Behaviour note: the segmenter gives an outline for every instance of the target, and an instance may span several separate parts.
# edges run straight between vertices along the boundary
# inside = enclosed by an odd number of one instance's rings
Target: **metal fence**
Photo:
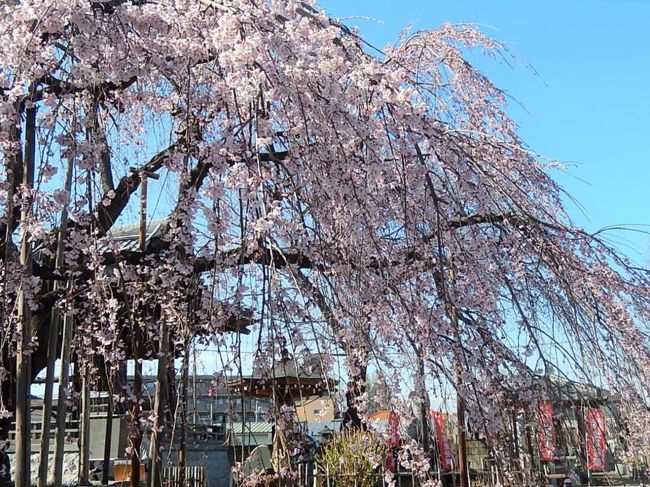
[[[343,476],[333,475],[311,463],[297,465],[298,485],[306,487],[362,487],[353,475]],[[512,485],[523,486],[534,485],[532,479],[520,471],[509,472],[506,478],[502,478],[495,467],[483,470],[472,470],[470,477],[470,486],[475,487],[495,487],[501,485]],[[441,485],[447,487],[460,486],[460,472],[440,472],[430,471],[425,478],[421,478],[409,469],[392,473],[392,484],[396,487],[419,487],[427,480],[439,481]],[[391,476],[387,475],[384,469],[380,469],[373,476],[372,487],[389,487]]]
[[[297,473],[298,475],[298,485],[306,487],[365,487],[365,485],[358,484],[358,479],[353,475],[332,475],[328,472],[317,467],[312,464],[299,464]],[[393,472],[394,487],[420,487],[420,481],[411,471]],[[379,471],[374,474],[372,483],[373,487],[389,487],[390,484],[384,471]]]
[[[207,487],[207,478],[205,466],[188,466],[184,467],[176,466],[168,466],[161,469],[161,478],[163,482],[163,485],[170,487]]]

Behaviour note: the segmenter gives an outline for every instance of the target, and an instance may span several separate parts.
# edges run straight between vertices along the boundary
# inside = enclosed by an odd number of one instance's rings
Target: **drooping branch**
[[[108,81],[92,85],[76,85],[59,79],[51,75],[42,78],[40,82],[47,85],[36,92],[35,97],[35,102],[42,100],[45,95],[52,94],[60,97],[61,96],[87,92],[94,93],[99,103],[108,96],[117,91],[124,91],[133,85],[137,81],[137,77],[133,76],[125,80],[119,81]]]
[[[300,269],[290,274],[296,279],[299,286],[304,289],[315,303],[325,319],[339,347],[345,351],[355,371],[349,378],[346,394],[346,409],[343,420],[343,427],[364,429],[366,426],[359,413],[358,402],[365,392],[366,386],[368,366],[367,362],[368,348],[364,340],[359,340],[355,343],[348,343],[341,339],[342,325],[335,315],[331,305],[329,304],[325,295]]]
[[[299,269],[323,271],[337,262],[324,262],[316,263],[302,252],[296,249],[267,248],[261,243],[255,251],[242,253],[242,249],[237,247],[217,253],[214,257],[197,257],[193,262],[193,272],[198,274],[210,271],[218,264],[230,266],[273,263],[274,267],[281,269],[291,266]],[[136,171],[122,178],[116,190],[116,194],[110,205],[98,207],[98,226],[104,235],[110,229],[114,221],[125,207],[131,194],[138,189],[140,178],[136,176]],[[379,270],[391,267],[419,262],[429,258],[420,249],[435,237],[435,233],[423,237],[417,244],[406,248],[391,259],[370,257],[364,266],[359,263],[350,263],[353,269]],[[502,214],[475,215],[449,220],[443,227],[447,229],[459,229],[474,225],[502,223],[506,221],[520,225],[525,224],[529,225],[540,223],[536,220],[524,217],[514,212]],[[170,242],[163,238],[156,238],[150,243],[145,251],[124,250],[118,253],[108,252],[102,255],[104,265],[113,265],[119,262],[134,265],[140,264],[147,255],[153,255],[170,249]],[[198,189],[209,172],[211,164],[199,162],[193,170],[189,179],[189,188]],[[63,278],[61,274],[37,263],[33,274],[48,280],[59,280]],[[152,168],[161,167],[177,143],[158,154],[144,167]],[[115,215],[112,219],[108,215]]]
[[[274,267],[280,269],[290,266],[294,266],[303,269],[324,269],[325,267],[314,263],[305,255],[301,252],[291,249],[284,250],[270,249],[262,247],[252,252],[242,254],[242,249],[238,247],[219,253],[216,262],[214,258],[200,257],[195,260],[194,267],[194,272],[199,273],[206,272],[214,268],[217,263],[232,263],[232,265],[263,264],[273,262]]]
[[[291,273],[299,284],[309,295],[313,299],[326,321],[331,330],[335,336],[339,333],[342,327],[335,315],[325,296],[321,290],[316,286],[312,282],[301,270]]]
[[[326,263],[316,264],[309,258],[301,252],[295,249],[285,249],[281,251],[274,249],[269,249],[262,246],[258,250],[240,257],[242,251],[239,247],[220,253],[219,262],[226,262],[234,259],[243,264],[274,262],[275,267],[282,268],[288,265],[296,266],[301,269],[313,269],[322,270],[328,267]],[[466,217],[453,219],[442,225],[444,229],[459,229],[474,225],[487,224],[494,224],[509,221],[518,224],[527,224],[538,223],[538,221],[518,214],[515,211],[503,214],[473,215]],[[406,248],[391,259],[370,258],[365,264],[366,268],[378,270],[384,268],[420,261],[425,258],[419,249],[437,236],[434,232],[422,238],[417,244]],[[214,258],[201,257],[196,259],[194,269],[196,273],[206,272],[213,268],[215,262]],[[357,263],[350,263],[355,270],[365,266]]]

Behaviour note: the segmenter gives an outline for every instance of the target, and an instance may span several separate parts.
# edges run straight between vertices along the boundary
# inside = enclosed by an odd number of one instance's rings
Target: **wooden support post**
[[[511,415],[512,429],[512,435],[513,439],[512,443],[513,453],[513,458],[516,462],[515,469],[523,469],[523,466],[520,461],[520,453],[519,436],[517,416],[517,409],[513,408]]]
[[[469,487],[470,483],[467,453],[467,443],[466,430],[465,407],[464,399],[462,396],[462,337],[458,310],[449,294],[446,294],[446,298],[449,316],[453,326],[458,349],[456,356],[455,373],[455,383],[457,399],[456,403],[457,423],[458,449],[458,456],[460,483],[460,487]],[[453,258],[451,258],[450,278],[453,284],[455,280],[455,272],[453,264]]]
[[[429,397],[426,389],[425,374],[425,366],[421,347],[414,344],[417,360],[418,373],[417,384],[418,392],[421,397],[420,411],[421,431],[421,441],[423,450],[427,456],[429,454],[430,445],[429,418],[430,414],[429,407]]]
[[[108,395],[107,400],[107,412],[103,460],[102,471],[102,485],[107,485],[109,482],[109,471],[113,428],[113,416],[114,412],[113,393],[114,388],[113,379],[113,374],[110,368],[106,367],[106,372]]]
[[[46,487],[49,483],[49,467],[50,431],[53,397],[54,369],[57,352],[58,338],[60,327],[60,315],[57,309],[52,309],[48,339],[46,375],[43,405],[40,446],[38,487]],[[60,270],[64,264],[64,252],[68,221],[68,202],[62,207],[55,262],[55,269]],[[71,194],[73,160],[68,160],[64,189]],[[55,292],[62,288],[61,281],[55,281],[53,288]],[[59,396],[59,406],[61,408],[62,396]]]
[[[457,425],[458,447],[458,457],[460,481],[460,487],[469,487],[470,483],[467,455],[466,421],[465,416],[465,404],[462,395],[462,370],[461,347],[461,330],[456,307],[452,303],[450,312],[452,324],[454,325],[457,343],[459,348],[456,361],[455,374],[457,402],[456,400]]]
[[[578,433],[579,451],[579,461],[581,470],[589,476],[588,459],[588,449],[586,444],[587,434],[587,425],[585,419],[585,405],[583,401],[579,401],[576,408],[576,416]]]
[[[62,485],[63,479],[63,463],[65,448],[65,435],[67,410],[66,401],[67,387],[69,383],[69,370],[71,354],[71,348],[73,328],[73,321],[71,313],[65,313],[63,321],[63,331],[60,359],[57,411],[56,422],[57,430],[55,448],[54,475],[54,486]],[[69,289],[71,291],[71,285]]]
[[[161,323],[161,334],[159,342],[159,350],[158,365],[154,405],[156,413],[156,420],[150,444],[150,450],[149,455],[151,468],[149,478],[149,487],[161,487],[162,483],[160,474],[161,464],[160,452],[161,440],[161,432],[165,425],[166,409],[167,373],[167,358],[169,342],[169,331],[166,321],[163,319]]]
[[[523,413],[523,418],[525,427],[526,445],[527,452],[529,460],[529,465],[525,466],[532,471],[539,468],[536,458],[535,451],[533,447],[533,437],[531,425],[531,421],[529,409],[525,407]]]
[[[16,364],[16,429],[15,482],[16,487],[31,487],[31,404],[30,395],[31,357],[29,348],[32,336],[31,325],[31,311],[25,289],[32,274],[32,259],[30,234],[27,229],[32,213],[32,198],[31,193],[34,183],[35,153],[36,147],[36,105],[26,109],[24,164],[23,177],[23,187],[28,193],[23,196],[20,221],[22,228],[20,251],[20,263],[23,270],[23,281],[19,290],[17,306],[20,314],[17,326],[17,334],[18,338]]]
[[[141,356],[139,349],[141,339],[139,331],[139,326],[136,321],[133,332],[135,336],[134,360],[135,364],[134,369],[134,376],[132,392],[133,398],[133,402],[131,410],[131,419],[130,432],[132,453],[131,454],[131,464],[130,487],[139,487],[140,477],[140,451],[142,440],[142,433],[140,425],[141,407],[140,402],[142,395],[142,369]]]
[[[134,402],[131,413],[131,448],[132,446],[130,487],[139,487],[140,479],[140,461],[142,438],[142,433],[140,425],[142,386],[142,361],[143,355],[142,351],[143,343],[142,331],[138,319],[133,319],[133,332],[132,346],[134,357],[134,377],[132,393],[134,397]],[[139,236],[139,249],[143,253],[146,249],[147,205],[147,187],[148,178],[158,179],[160,175],[147,171],[140,172],[141,186],[140,211]]]
[[[84,364],[82,375],[82,388],[81,407],[80,430],[80,443],[79,447],[80,451],[78,478],[79,485],[89,485],[89,475],[90,453],[89,443],[90,441],[90,392],[88,372],[87,368]]]
[[[190,342],[189,338],[186,338],[182,371],[181,398],[180,436],[179,441],[179,463],[181,474],[181,485],[184,485],[186,475],[187,453],[187,394],[189,375],[189,356]]]
[[[467,458],[467,444],[465,420],[465,410],[464,401],[458,390],[457,392],[457,419],[458,425],[457,429],[458,439],[458,453],[460,482],[460,487],[469,487],[469,476]],[[457,383],[459,388],[461,384],[459,381],[460,377],[460,373],[457,373]]]

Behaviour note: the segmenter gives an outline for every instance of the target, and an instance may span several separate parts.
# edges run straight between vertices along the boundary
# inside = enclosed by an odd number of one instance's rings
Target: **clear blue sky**
[[[610,225],[627,224],[646,225],[635,228],[650,230],[650,0],[457,0],[437,1],[415,0],[320,0],[319,4],[332,16],[340,18],[349,26],[358,26],[366,39],[380,48],[394,41],[405,26],[411,24],[414,29],[434,28],[445,22],[466,22],[478,24],[479,28],[504,44],[522,62],[513,68],[482,59],[478,53],[469,58],[523,106],[525,110],[513,103],[511,113],[521,126],[520,134],[532,149],[550,158],[570,163],[569,175],[555,174],[558,180],[584,206],[584,214],[579,207],[569,203],[569,210],[576,223],[591,231]],[[616,235],[619,248],[639,263],[650,266],[650,236],[619,231]],[[538,74],[525,65],[530,64]]]

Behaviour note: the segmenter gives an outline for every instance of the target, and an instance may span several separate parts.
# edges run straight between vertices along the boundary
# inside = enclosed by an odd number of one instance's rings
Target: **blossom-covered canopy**
[[[298,357],[301,351],[321,352],[324,366],[335,363],[329,352],[346,353],[352,408],[363,394],[363,381],[370,362],[388,386],[398,386],[394,372],[411,369],[430,393],[437,383],[453,384],[465,399],[468,415],[498,437],[504,406],[535,400],[536,382],[551,372],[597,383],[625,399],[632,434],[647,432],[647,385],[650,373],[647,327],[650,308],[648,271],[634,267],[598,235],[576,228],[564,210],[562,189],[549,177],[554,165],[537,157],[517,136],[515,123],[507,116],[506,96],[462,56],[471,48],[498,58],[507,55],[503,47],[470,26],[448,26],[407,35],[377,54],[356,34],[309,3],[293,0],[105,0],[5,1],[0,8],[0,38],[3,48],[0,72],[0,214],[3,380],[8,381],[14,366],[19,289],[31,309],[34,374],[43,366],[50,312],[56,307],[75,316],[75,350],[81,362],[99,356],[115,369],[130,355],[129,327],[135,318],[142,324],[149,355],[154,355],[161,322],[168,323],[175,343],[190,335],[219,341],[226,322],[243,309],[251,309],[258,324],[255,365],[271,368],[282,342]],[[121,249],[109,230],[119,224],[137,222],[138,192],[144,171],[162,176],[149,184],[148,216],[166,218],[159,240],[143,250]],[[62,209],[70,208],[62,263],[55,260]],[[18,258],[21,235],[34,245],[32,266]],[[29,160],[36,162],[33,182],[23,172]],[[3,403],[12,409],[6,386]]]

